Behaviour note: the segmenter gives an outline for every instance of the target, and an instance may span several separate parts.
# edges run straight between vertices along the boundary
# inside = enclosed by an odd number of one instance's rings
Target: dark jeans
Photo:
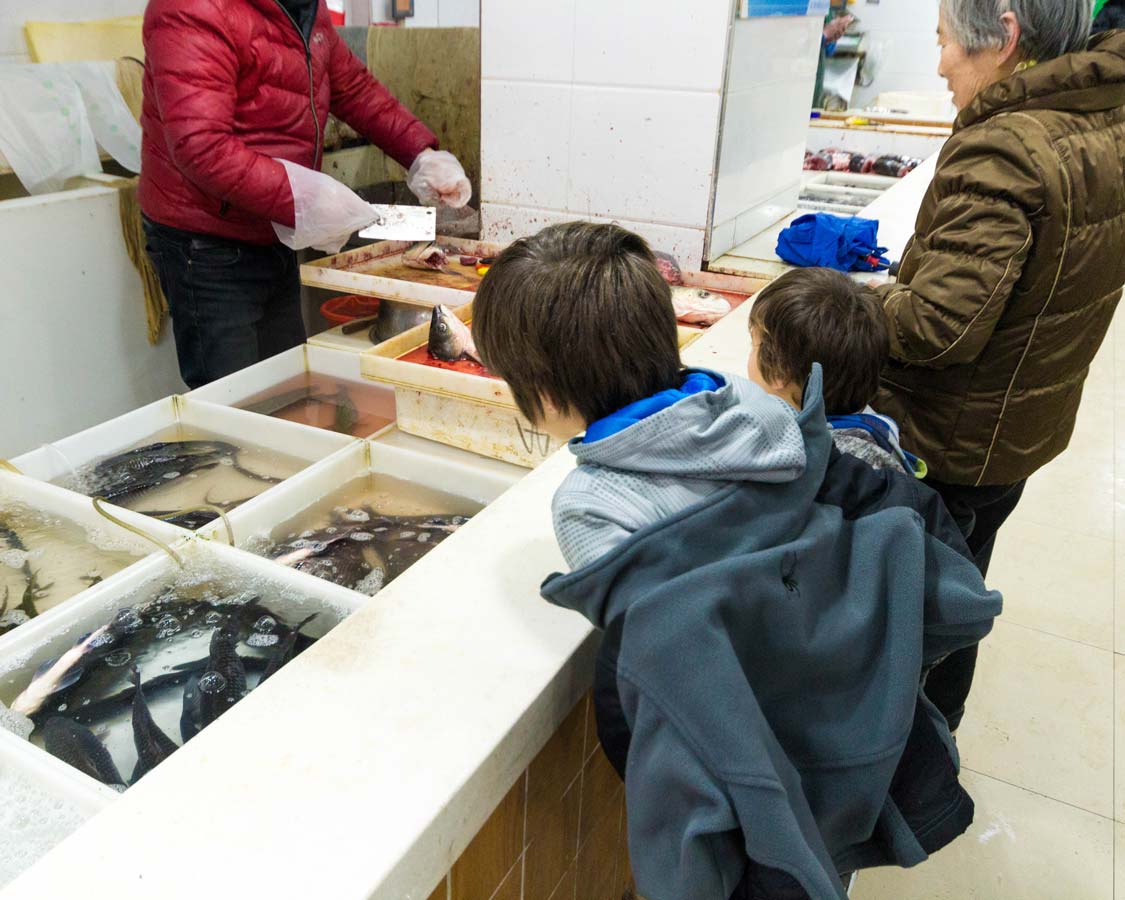
[[[299,271],[295,253],[281,244],[261,246],[174,229],[144,220],[148,254],[169,304],[181,375],[186,384],[193,389],[303,343],[307,339],[301,315]]]
[[[965,537],[981,575],[986,577],[999,528],[1015,509],[1023,492],[1026,480],[1013,485],[979,487],[949,484],[928,480],[927,484],[941,495],[947,508]],[[946,718],[952,731],[957,728],[963,716],[966,702],[974,676],[978,649],[975,645],[951,654],[930,672],[926,680],[926,694]]]

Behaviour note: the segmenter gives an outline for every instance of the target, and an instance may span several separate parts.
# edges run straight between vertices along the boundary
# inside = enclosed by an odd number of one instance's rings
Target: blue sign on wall
[[[740,14],[743,18],[787,15],[792,16],[801,16],[808,15],[827,16],[831,0],[740,0]]]

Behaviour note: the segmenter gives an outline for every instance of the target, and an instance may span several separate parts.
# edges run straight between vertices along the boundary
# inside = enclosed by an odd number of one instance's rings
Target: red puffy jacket
[[[284,168],[276,157],[319,169],[324,127],[331,111],[407,168],[423,149],[438,146],[436,137],[375,80],[337,35],[322,1],[308,42],[278,0],[150,0],[144,16],[143,36],[146,55],[142,120],[143,136],[139,199],[143,212],[154,221],[180,229],[263,244],[277,241],[270,222],[294,226],[293,199]]]

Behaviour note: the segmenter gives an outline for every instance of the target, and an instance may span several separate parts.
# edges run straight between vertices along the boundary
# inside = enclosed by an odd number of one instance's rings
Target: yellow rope
[[[168,545],[154,536],[150,535],[112,515],[103,508],[103,504],[107,502],[102,497],[95,497],[91,499],[95,510],[103,517],[114,524],[157,546],[166,553],[183,569],[184,563],[183,559]]]
[[[18,468],[8,461],[6,459],[0,458],[0,469],[4,469],[15,474],[22,474]]]
[[[226,514],[220,507],[210,504],[200,504],[202,505],[186,508],[175,512],[153,517],[162,520],[169,520],[188,513],[202,511],[208,511],[215,512],[224,524],[230,546],[235,546],[235,541],[232,527]]]

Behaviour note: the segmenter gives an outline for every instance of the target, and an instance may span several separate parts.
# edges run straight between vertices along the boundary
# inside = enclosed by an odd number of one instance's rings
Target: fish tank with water
[[[195,547],[183,568],[144,578],[139,584],[111,599],[90,597],[62,628],[27,637],[19,653],[6,644],[7,658],[0,661],[0,699],[8,728],[95,781],[121,792],[134,784],[317,641],[359,605],[362,597],[326,585],[318,592],[291,583],[284,572],[235,550]]]

